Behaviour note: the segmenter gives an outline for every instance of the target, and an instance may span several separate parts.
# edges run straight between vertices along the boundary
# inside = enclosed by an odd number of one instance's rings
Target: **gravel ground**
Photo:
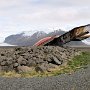
[[[88,68],[84,69],[80,69],[80,70],[70,75],[66,74],[63,74],[58,76],[39,78],[4,78],[0,77],[0,90],[90,90],[90,66],[89,64]]]

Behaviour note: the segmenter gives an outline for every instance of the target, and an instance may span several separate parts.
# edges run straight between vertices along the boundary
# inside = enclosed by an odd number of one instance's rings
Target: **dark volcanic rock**
[[[46,72],[46,67],[44,65],[40,65],[42,66],[39,66],[35,68],[36,72],[42,72],[42,74],[45,70]]]
[[[24,72],[25,70],[25,72],[29,70],[29,69],[27,70],[26,68],[29,68],[34,67],[36,71],[42,71],[40,72],[49,71],[50,68],[55,68],[57,66],[64,65],[62,64],[69,62],[67,61],[76,55],[79,55],[80,53],[81,52],[72,48],[65,48],[57,46],[56,47],[54,46],[43,46],[41,47],[23,47],[7,48],[0,48],[0,65],[1,69],[0,70],[4,71],[15,70],[19,72]]]
[[[18,63],[14,63],[13,67],[15,68],[19,66],[19,64]]]
[[[51,58],[53,59],[53,63],[57,65],[61,65],[61,62],[58,60],[60,59],[58,59],[54,56]]]

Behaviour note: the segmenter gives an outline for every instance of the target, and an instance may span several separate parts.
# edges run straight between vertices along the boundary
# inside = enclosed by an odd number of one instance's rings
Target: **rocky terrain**
[[[6,47],[0,48],[0,71],[4,71],[8,72],[9,71],[13,71],[13,70],[17,72],[27,72],[33,70],[33,69],[37,71],[38,73],[38,71],[42,72],[46,71],[50,71],[51,68],[54,68],[58,66],[66,64],[68,60],[69,60],[76,55],[80,53],[81,52],[76,49],[71,48],[67,47],[65,48],[57,46],[56,47],[52,46],[43,46],[41,47],[8,47],[8,48]]]

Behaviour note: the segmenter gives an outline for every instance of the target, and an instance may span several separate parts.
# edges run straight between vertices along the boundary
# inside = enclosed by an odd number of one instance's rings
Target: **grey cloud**
[[[88,0],[78,0],[80,1],[74,0],[8,0],[4,0],[0,2],[0,26],[4,26],[2,27],[0,27],[0,30],[5,30],[7,29],[7,31],[17,32],[19,30],[29,30],[31,28],[35,28],[35,27],[39,28],[39,26],[44,27],[44,26],[47,27],[58,26],[63,24],[63,28],[64,26],[66,27],[78,25],[81,23],[82,24],[86,24],[90,22],[90,5],[89,7],[90,1]],[[8,28],[4,28],[5,27],[6,27]],[[2,17],[2,21],[1,19]]]
[[[40,4],[38,5],[43,4],[47,5],[51,6],[49,5],[56,6],[65,6],[63,7],[72,6],[73,8],[73,6],[77,7],[78,5],[78,7],[83,6],[81,7],[85,6],[86,6],[86,7],[90,5],[90,0],[77,0],[79,1],[75,0],[36,0],[32,1],[33,3],[34,4]]]

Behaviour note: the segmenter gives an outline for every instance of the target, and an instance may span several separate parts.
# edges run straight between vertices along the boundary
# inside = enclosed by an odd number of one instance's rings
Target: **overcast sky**
[[[54,29],[59,29],[59,28],[67,31],[68,30],[76,26],[88,24],[90,24],[90,0],[0,0],[0,40],[2,40],[7,36],[11,34],[19,33],[23,31],[38,30],[45,30],[47,32]]]

